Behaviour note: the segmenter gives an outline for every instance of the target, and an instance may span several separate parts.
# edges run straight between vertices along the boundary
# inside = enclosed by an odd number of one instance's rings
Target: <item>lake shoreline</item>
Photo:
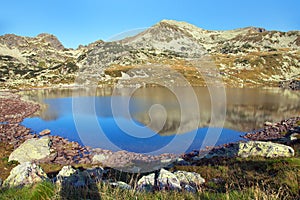
[[[25,127],[20,124],[25,118],[37,112],[40,108],[38,103],[25,100],[18,94],[8,92],[4,92],[0,98],[3,107],[14,112],[9,115],[5,114],[7,111],[2,108],[0,115],[0,130],[2,130],[0,136],[1,142],[6,142],[14,145],[14,150],[23,142],[28,139],[44,137],[42,135],[34,133],[31,129]],[[111,156],[114,154],[123,154],[128,156],[131,152],[122,151],[120,152],[114,152],[109,150],[98,148],[92,148],[88,146],[81,146],[78,142],[70,141],[67,139],[60,136],[49,135],[50,139],[52,141],[53,150],[60,152],[55,158],[59,158],[56,163],[54,158],[43,161],[58,164],[92,164],[93,156],[97,154],[107,154],[107,156]],[[289,129],[299,125],[300,117],[292,117],[273,124],[269,122],[266,122],[263,129],[256,130],[252,132],[244,132],[247,134],[241,136],[241,138],[256,141],[256,140],[265,141],[279,140],[285,137],[281,132],[288,133]],[[142,160],[150,159],[151,160],[166,159],[164,160],[171,159],[180,158],[190,154],[191,152],[181,154],[172,154],[168,153],[155,156],[145,156]],[[214,149],[218,149],[229,144],[225,144],[214,147],[207,147],[207,149],[201,150],[197,150],[191,151],[205,152]],[[132,157],[133,161],[136,158],[141,158],[140,153],[132,153]],[[64,149],[61,147],[70,145],[72,149]],[[71,158],[73,159],[62,159],[65,158]],[[26,110],[26,112],[22,112],[22,110]],[[50,134],[51,130],[50,129],[48,134]]]
[[[67,166],[69,165],[86,168],[87,167],[106,166],[110,168],[114,168],[121,171],[129,171],[131,174],[135,172],[129,170],[133,167],[126,168],[122,167],[128,161],[139,159],[145,161],[140,167],[147,165],[149,165],[148,171],[153,171],[155,167],[163,168],[188,169],[193,166],[204,165],[211,163],[222,163],[231,158],[204,158],[211,152],[215,155],[220,154],[224,154],[224,148],[230,149],[236,144],[227,144],[201,151],[194,151],[181,155],[163,155],[153,158],[147,157],[149,156],[142,157],[138,154],[125,152],[120,152],[116,154],[110,151],[101,149],[92,149],[88,147],[84,147],[75,142],[69,141],[59,136],[48,136],[46,135],[42,137],[49,137],[52,142],[52,148],[58,153],[54,156],[34,162],[47,168],[51,171],[58,166],[60,170],[62,166]],[[2,145],[10,146],[5,154],[8,155],[14,150],[19,147],[21,143],[27,140],[40,138],[42,136],[35,134],[31,134],[31,130],[19,124],[24,118],[32,114],[38,110],[40,107],[32,102],[26,102],[18,95],[10,93],[0,96],[1,105],[5,105],[8,110],[13,110],[14,113],[7,114],[5,110],[1,113],[1,119],[0,130],[2,134],[1,141]],[[245,137],[251,140],[279,141],[284,138],[288,138],[289,130],[293,127],[300,126],[300,117],[293,117],[274,124],[266,123],[264,129],[262,130],[251,133],[245,135]],[[98,156],[99,160],[93,163],[93,157],[96,155],[106,155],[112,159],[103,166],[103,157]],[[17,166],[17,163],[11,164],[6,173],[2,173],[1,177],[4,181],[12,167]],[[276,136],[275,139],[272,134],[268,135],[264,134],[271,129]],[[276,131],[285,131],[287,135],[276,135]],[[4,132],[12,134],[9,137],[3,134]],[[117,163],[108,163],[110,162],[119,162],[120,165],[112,166]],[[71,149],[61,148],[65,146],[70,146]],[[125,160],[119,159],[128,156],[129,160],[123,159]],[[4,138],[10,138],[11,140],[5,141]],[[26,110],[26,112],[19,112],[22,110]],[[287,143],[287,141],[282,141],[280,142]],[[286,128],[283,130],[282,126]]]

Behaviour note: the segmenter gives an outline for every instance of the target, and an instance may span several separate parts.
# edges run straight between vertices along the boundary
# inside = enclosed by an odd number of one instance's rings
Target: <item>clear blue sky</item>
[[[202,28],[214,30],[223,30],[251,26],[263,27],[269,30],[279,30],[283,31],[294,30],[300,30],[300,0],[250,0],[246,2],[242,0],[164,0],[157,1],[153,0],[108,0],[106,1],[96,0],[6,0],[1,2],[0,7],[0,35],[8,33],[12,33],[25,36],[34,36],[40,33],[45,32],[56,35],[65,46],[75,48],[80,44],[87,44],[99,39],[107,39],[113,35],[130,29],[148,27],[158,22],[163,19],[171,19],[188,22]]]

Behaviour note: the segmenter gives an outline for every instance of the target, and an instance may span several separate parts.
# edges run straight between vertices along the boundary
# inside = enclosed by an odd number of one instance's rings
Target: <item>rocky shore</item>
[[[107,150],[97,148],[96,150],[89,147],[85,147],[76,142],[68,140],[62,137],[50,135],[51,130],[45,130],[37,134],[33,134],[31,130],[21,125],[20,122],[25,118],[31,115],[39,109],[39,105],[31,102],[27,102],[21,99],[19,95],[7,92],[4,93],[1,93],[0,100],[0,105],[1,109],[0,114],[0,141],[13,145],[14,149],[17,149],[21,144],[30,140],[34,142],[35,146],[35,150],[28,151],[29,157],[39,153],[39,138],[48,137],[49,143],[48,148],[51,154],[47,155],[42,159],[38,159],[38,163],[48,163],[64,165],[75,164],[94,164],[101,163],[107,166],[119,168],[124,168],[124,165],[129,170],[131,170],[131,166],[135,165],[133,170],[139,170],[144,171],[150,169],[143,169],[153,165],[153,167],[157,165],[162,166],[167,165],[169,161],[173,161],[178,156],[171,154],[166,154],[155,156],[146,155],[122,151],[114,152]],[[25,150],[29,148],[25,144],[25,147],[21,147]],[[36,159],[30,159],[27,161],[33,161]],[[164,161],[162,164],[158,163],[162,160]],[[136,164],[137,165],[141,166],[137,169]],[[18,156],[22,158],[23,154]]]
[[[9,176],[6,176],[3,186],[8,187],[20,186],[48,180],[58,184],[67,184],[76,187],[88,186],[88,185],[96,182],[100,182],[125,189],[141,191],[168,190],[195,192],[199,191],[206,180],[198,173],[178,169],[185,167],[199,166],[199,163],[214,162],[223,162],[227,159],[260,157],[265,158],[277,158],[294,157],[299,150],[287,145],[299,143],[300,125],[300,117],[290,118],[277,123],[266,122],[264,129],[249,133],[244,136],[248,141],[223,145],[223,146],[208,148],[205,150],[197,150],[181,155],[165,154],[154,156],[146,155],[123,151],[114,152],[102,149],[94,149],[82,146],[78,142],[73,142],[61,137],[51,135],[51,130],[45,130],[37,134],[32,134],[31,130],[19,124],[24,118],[29,116],[39,109],[39,105],[22,100],[18,95],[11,93],[1,93],[0,98],[0,136],[1,144],[7,144],[12,146],[8,160],[8,162],[16,161],[20,164],[11,170]],[[122,172],[135,173],[139,174],[138,179],[135,184],[122,182],[111,175],[116,169]],[[50,178],[39,165],[49,166],[58,165],[60,168],[53,173]],[[77,165],[86,166],[83,168],[73,168]]]
[[[296,80],[284,81],[280,82],[279,85],[281,88],[289,89],[294,90],[300,90],[300,80],[298,80],[294,79]]]
[[[276,123],[266,122],[265,122],[263,130],[259,130],[252,133],[248,133],[244,136],[243,137],[247,139],[254,140],[260,140],[264,141],[273,140],[278,140],[290,137],[290,136],[295,135],[300,132],[299,128],[300,124],[300,117],[295,117],[287,119],[286,119]]]

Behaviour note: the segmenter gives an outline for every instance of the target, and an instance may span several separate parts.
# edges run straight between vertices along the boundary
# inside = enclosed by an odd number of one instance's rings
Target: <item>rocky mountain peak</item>
[[[251,27],[248,27],[244,28],[250,32],[248,33],[253,33],[257,32],[260,33],[268,31],[264,28],[258,27],[249,26]]]
[[[170,27],[182,30],[186,30],[203,31],[207,31],[204,29],[200,28],[188,23],[183,21],[169,20],[164,19],[164,20],[161,21],[155,25],[154,26]]]
[[[28,38],[20,36],[18,36],[14,34],[6,34],[2,36],[0,36],[0,44],[4,45],[11,49],[15,47],[27,45],[25,44],[29,43],[27,41]]]
[[[41,40],[50,44],[50,46],[54,48],[55,49],[59,50],[63,50],[64,48],[64,47],[58,39],[57,37],[51,34],[46,33],[42,33],[38,35],[35,37]]]

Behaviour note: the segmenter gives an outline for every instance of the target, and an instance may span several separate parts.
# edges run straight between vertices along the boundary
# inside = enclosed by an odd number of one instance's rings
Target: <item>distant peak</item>
[[[58,50],[63,50],[64,48],[64,47],[58,39],[57,37],[51,34],[46,33],[42,33],[40,34],[39,34],[35,37],[38,38],[42,38],[47,42],[54,48]]]
[[[52,36],[56,37],[54,35],[47,33],[41,33],[36,36],[37,37],[54,37]]]
[[[165,20],[161,20],[157,25],[167,25],[165,24],[169,25],[174,26],[181,28],[197,29],[204,30],[204,29],[198,27],[187,22],[181,21],[172,20],[164,19]]]

